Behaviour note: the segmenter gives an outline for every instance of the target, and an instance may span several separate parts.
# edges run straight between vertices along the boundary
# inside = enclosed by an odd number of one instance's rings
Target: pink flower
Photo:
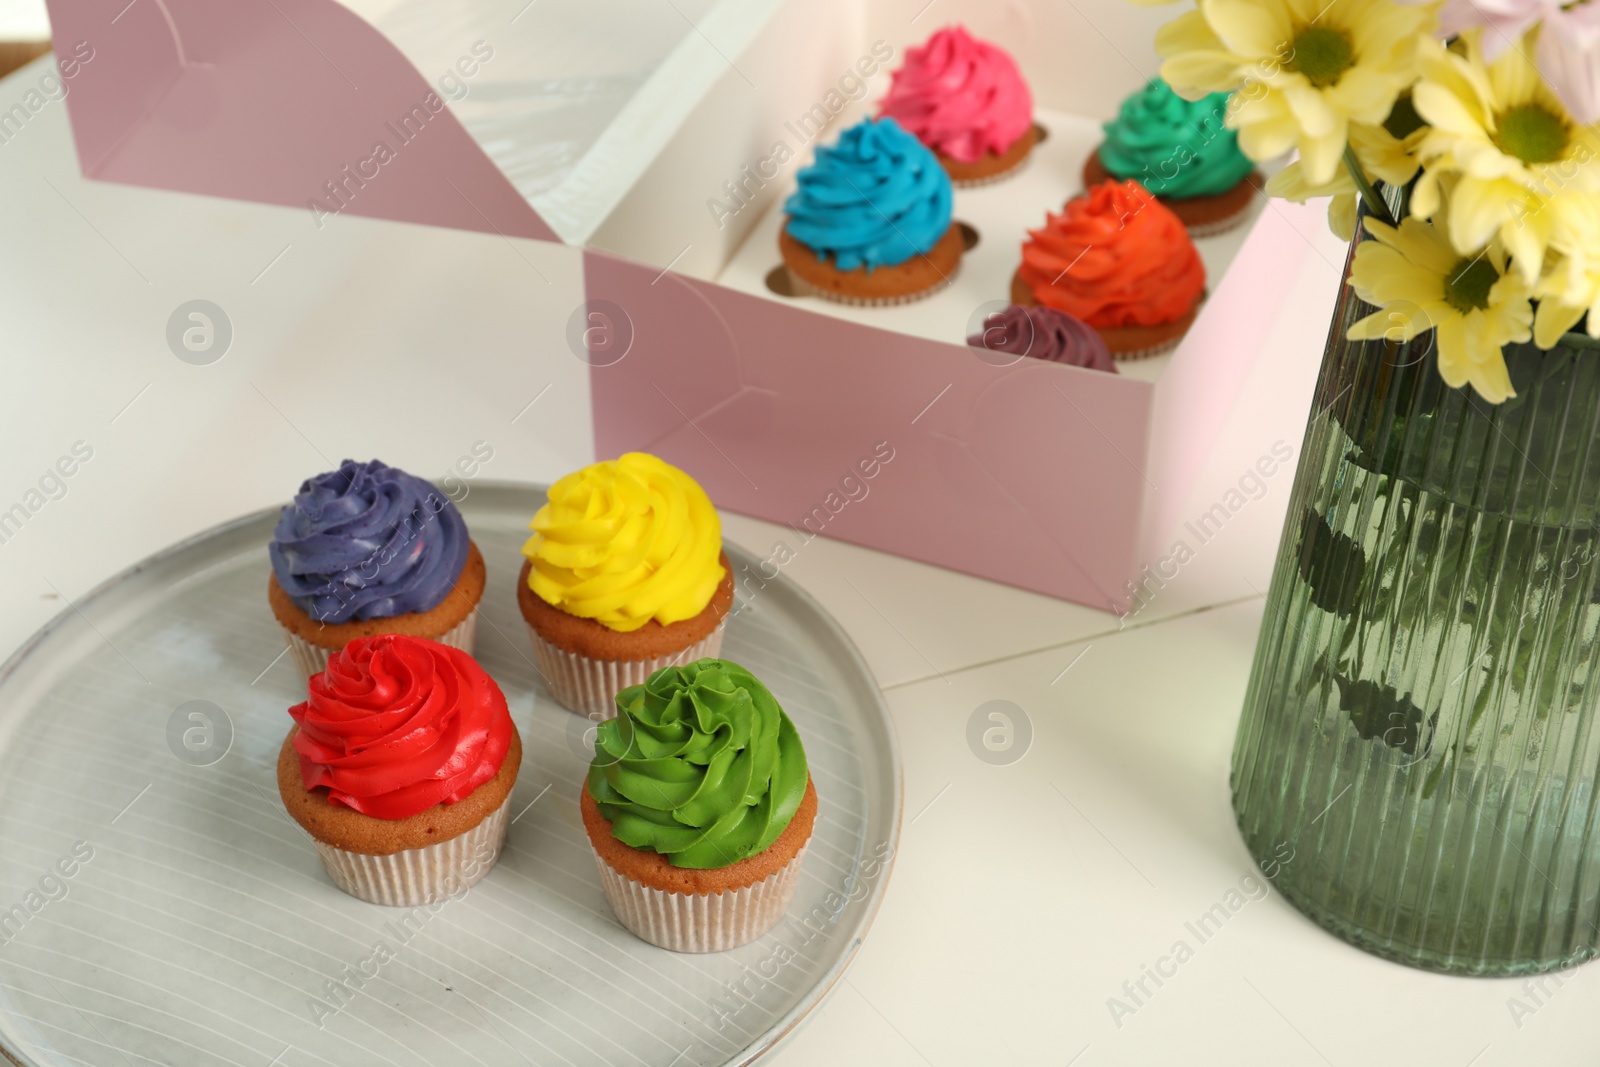
[[[1476,27],[1483,28],[1480,43],[1485,62],[1493,62],[1508,48],[1518,43],[1527,31],[1546,17],[1559,12],[1560,4],[1555,0],[1446,0],[1439,13],[1439,36],[1446,39],[1456,36],[1464,30]],[[1419,0],[1402,0],[1414,3]]]
[[[1536,46],[1535,62],[1542,75],[1576,120],[1585,125],[1600,121],[1600,6],[1586,2],[1565,9],[1557,9],[1548,14]]]

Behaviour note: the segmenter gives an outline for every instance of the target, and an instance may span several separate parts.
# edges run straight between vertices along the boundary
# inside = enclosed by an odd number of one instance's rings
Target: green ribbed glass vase
[[[1509,975],[1559,968],[1595,955],[1600,942],[1600,727],[1600,352],[1587,337],[1571,335],[1549,353],[1525,344],[1504,351],[1517,397],[1497,407],[1441,382],[1429,333],[1408,344],[1345,341],[1348,325],[1372,310],[1345,288],[1336,312],[1291,497],[1233,756],[1231,781],[1237,821],[1248,849],[1282,895],[1327,929],[1366,950],[1409,965],[1460,974]]]

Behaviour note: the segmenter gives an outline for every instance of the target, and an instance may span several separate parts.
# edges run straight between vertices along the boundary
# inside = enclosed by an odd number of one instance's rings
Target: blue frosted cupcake
[[[325,669],[329,656],[354,639],[389,632],[430,639],[472,653],[477,611],[485,586],[486,572],[483,559],[454,503],[431,483],[374,460],[362,464],[346,459],[338,469],[305,480],[293,501],[283,509],[269,545],[269,604],[285,633],[294,661],[307,678]]]
[[[780,250],[795,289],[801,293],[858,305],[889,305],[921,299],[955,278],[964,247],[960,228],[951,221],[951,179],[932,152],[890,118],[863,121],[843,132],[835,146],[818,148],[814,163],[798,172],[798,189],[784,205],[788,216],[779,238]]]

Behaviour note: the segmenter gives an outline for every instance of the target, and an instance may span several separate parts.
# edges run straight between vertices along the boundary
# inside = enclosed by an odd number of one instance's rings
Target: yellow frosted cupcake
[[[598,720],[615,714],[615,694],[628,686],[642,684],[657,669],[718,655],[733,596],[732,570],[722,550],[720,519],[702,488],[684,472],[649,454],[628,453],[616,460],[594,464],[558,480],[529,526],[534,532],[522,549],[526,560],[518,578],[518,603],[530,631],[536,664],[557,701],[573,711]]]

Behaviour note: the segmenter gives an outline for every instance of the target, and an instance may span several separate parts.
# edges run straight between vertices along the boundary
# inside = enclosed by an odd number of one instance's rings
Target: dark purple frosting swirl
[[[376,460],[361,464],[347,458],[338,469],[306,479],[292,503],[283,509],[268,550],[278,583],[301,609],[318,621],[334,623],[387,617],[430,610],[443,600],[460,577],[468,555],[468,532],[456,505],[430,483]]]
[[[968,337],[968,346],[1019,356],[1026,356],[1098,370],[1117,373],[1115,363],[1105,343],[1096,330],[1070,314],[1049,307],[1012,305],[999,312],[992,314],[985,320],[983,333]]]

